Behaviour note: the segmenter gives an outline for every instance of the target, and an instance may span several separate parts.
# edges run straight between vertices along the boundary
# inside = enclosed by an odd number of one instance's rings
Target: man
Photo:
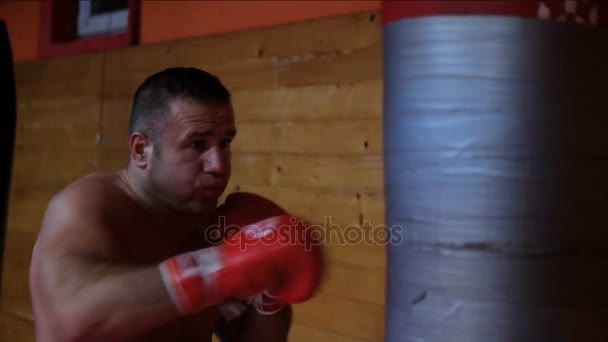
[[[318,249],[302,248],[303,242],[266,244],[255,243],[278,226],[294,220],[274,203],[251,194],[231,194],[223,206],[217,209],[217,200],[224,191],[230,176],[230,144],[236,133],[230,94],[215,76],[194,68],[171,68],[149,77],[136,91],[130,122],[130,160],[125,170],[109,174],[93,174],[78,180],[53,197],[49,203],[33,253],[30,271],[30,284],[35,320],[37,341],[210,341],[214,327],[223,326],[226,341],[286,341],[291,318],[291,308],[282,304],[303,301],[312,296],[320,280],[321,259]],[[239,229],[222,243],[214,244],[209,238],[220,217]],[[283,232],[292,237],[305,231],[290,226]],[[248,225],[253,235],[238,230]]]

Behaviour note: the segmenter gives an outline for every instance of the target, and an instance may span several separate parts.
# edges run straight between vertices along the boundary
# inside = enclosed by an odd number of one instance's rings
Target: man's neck
[[[200,230],[203,226],[209,224],[205,221],[211,222],[211,218],[189,216],[175,212],[170,209],[146,193],[144,184],[141,183],[141,178],[134,174],[137,171],[127,168],[119,172],[121,178],[129,194],[148,215],[155,224],[164,229],[170,229],[177,232],[178,229],[185,232],[189,233],[195,230]]]

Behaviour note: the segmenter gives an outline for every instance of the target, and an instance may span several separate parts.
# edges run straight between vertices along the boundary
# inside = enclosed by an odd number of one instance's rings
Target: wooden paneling
[[[272,123],[247,123],[243,124],[237,125],[237,134],[231,146],[231,150],[236,154],[241,153],[270,153],[276,150],[276,124]]]
[[[290,332],[290,337],[289,341],[294,342],[324,341],[341,342],[356,342],[369,341],[365,339],[357,338],[314,326],[309,326],[301,324],[297,319],[292,325]]]
[[[30,184],[38,181],[42,183],[55,180],[63,181],[75,178],[95,171],[96,167],[95,149],[88,147],[83,147],[57,146],[49,145],[45,146],[41,144],[37,146],[27,146],[23,147],[18,144],[15,150],[16,156],[13,163],[13,185]],[[22,156],[32,156],[35,158],[22,158]]]
[[[383,178],[382,169],[377,166],[382,162],[380,155],[360,156],[331,156],[279,154],[276,158],[272,184],[278,187],[291,186],[301,186],[317,188],[350,189],[364,191],[383,191]]]
[[[380,119],[382,108],[382,81],[373,81],[339,85],[335,84],[290,88],[282,87],[271,89],[264,89],[238,90],[233,92],[233,103],[238,123],[266,121],[278,121],[287,120],[291,121],[345,119]]]
[[[8,226],[4,255],[4,259],[2,279],[2,310],[8,311],[21,317],[32,317],[31,305],[29,293],[28,280],[28,272],[31,256],[31,252],[33,248],[37,232],[26,231],[26,232],[20,231],[18,227],[12,226]]]
[[[316,327],[338,334],[361,339],[368,341],[378,341],[381,334],[382,326],[379,322],[383,312],[383,306],[329,295],[325,295],[316,297],[308,302],[298,305],[294,313],[294,320],[304,325]]]
[[[381,43],[381,23],[376,12],[367,12],[351,15],[314,21],[304,25],[300,24],[283,25],[269,29],[265,35],[264,50],[265,55],[280,56],[297,56],[340,51],[365,48],[371,46],[376,46]],[[377,60],[373,64],[365,66],[378,66]]]
[[[132,98],[126,98],[106,99],[102,102],[101,113],[102,113],[101,128],[101,145],[104,147],[118,147],[123,149],[127,146],[129,139],[129,124],[132,102]]]
[[[80,56],[27,62],[16,66],[15,72],[18,100],[20,104],[28,101],[42,103],[62,103],[67,99],[99,98],[101,82],[102,64],[102,57],[98,53]]]
[[[14,164],[0,315],[0,341],[32,341],[33,336],[27,274],[32,247],[46,206],[52,195],[80,176],[96,171],[107,172],[119,170],[128,163],[128,125],[133,93],[144,78],[169,66],[197,66],[218,75],[232,92],[238,132],[233,145],[233,175],[227,191],[250,191],[271,198],[292,213],[304,217],[321,232],[327,259],[327,277],[314,300],[296,306],[290,341],[378,341],[383,339],[385,259],[385,247],[382,238],[384,219],[382,152],[382,51],[381,26],[377,11],[251,31],[209,36],[66,58],[23,63],[16,67],[19,110],[16,155]]]
[[[331,84],[335,84],[374,81],[382,79],[382,65],[376,57],[381,56],[382,49],[381,45],[377,45],[360,49],[342,51],[320,55],[287,57],[283,58],[278,61],[278,66],[277,85],[282,86],[301,86]]]
[[[232,160],[233,173],[232,177],[235,183],[265,186],[269,185],[282,188],[289,187],[300,187],[321,189],[352,190],[357,190],[361,192],[377,191],[381,192],[383,188],[383,171],[376,166],[381,162],[381,156],[323,156],[261,153],[234,153]],[[373,216],[377,211],[377,196],[366,199],[366,212]],[[380,223],[374,216],[374,222]]]
[[[347,155],[363,155],[368,154],[377,155],[381,154],[381,143],[382,139],[381,122],[375,119],[364,119],[360,120],[327,120],[296,122],[279,122],[278,127],[276,146],[278,151],[285,153],[319,155],[332,155],[336,156]]]
[[[64,185],[60,184],[56,184],[54,189],[45,188],[36,186],[17,185],[13,183],[11,193],[9,210],[10,214],[8,218],[8,226],[10,230],[14,229],[20,232],[27,232],[38,233],[45,210],[53,193],[61,189]]]
[[[20,316],[3,309],[0,312],[0,342],[30,342],[34,341],[34,325],[32,320],[26,317]]]
[[[385,270],[381,268],[369,267],[366,268],[334,261],[330,264],[322,287],[320,291],[320,296],[329,295],[371,304],[380,305],[384,305],[385,301],[384,294],[385,285],[384,281],[379,281],[379,279],[383,279],[385,275]]]
[[[275,65],[274,59],[270,58],[254,58],[250,59],[215,64],[193,63],[186,63],[176,60],[161,66],[159,68],[149,72],[146,71],[122,72],[113,73],[109,70],[116,70],[111,65],[110,61],[107,62],[108,70],[105,75],[106,79],[105,86],[103,90],[103,94],[104,98],[111,98],[132,97],[140,84],[151,74],[169,67],[178,66],[189,66],[202,68],[220,77],[225,85],[231,89],[241,89],[270,88],[274,87],[276,82]],[[145,58],[155,59],[157,55],[152,55]],[[119,61],[115,63],[123,63]]]

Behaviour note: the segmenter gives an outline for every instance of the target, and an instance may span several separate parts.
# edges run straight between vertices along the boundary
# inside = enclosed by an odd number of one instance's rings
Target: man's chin
[[[213,214],[217,208],[218,198],[213,197],[211,198],[198,198],[194,201],[188,206],[188,210],[192,215],[201,216],[205,216]]]
[[[203,201],[213,201],[217,202],[220,196],[224,193],[225,189],[217,188],[213,188],[209,189],[201,189],[196,191],[195,196],[198,200]]]

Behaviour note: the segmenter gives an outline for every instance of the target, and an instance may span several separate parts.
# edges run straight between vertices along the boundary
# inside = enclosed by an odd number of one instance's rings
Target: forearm
[[[90,267],[86,275],[82,274],[77,286],[74,280],[57,296],[55,312],[59,313],[60,326],[66,328],[66,333],[69,340],[80,341],[115,340],[139,335],[162,325],[176,318],[178,314],[168,295],[156,266],[142,267],[110,266],[102,266]]]

